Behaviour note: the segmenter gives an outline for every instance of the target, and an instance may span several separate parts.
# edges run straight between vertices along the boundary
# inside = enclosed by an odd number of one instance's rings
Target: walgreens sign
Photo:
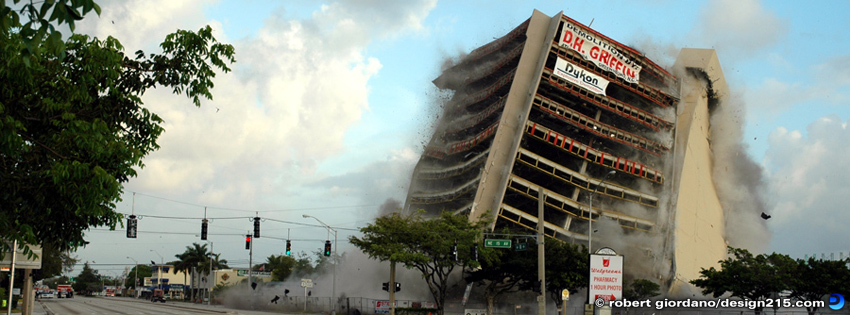
[[[591,255],[590,266],[590,295],[591,303],[599,298],[601,298],[607,301],[622,300],[623,260],[623,256],[603,255],[595,255]]]

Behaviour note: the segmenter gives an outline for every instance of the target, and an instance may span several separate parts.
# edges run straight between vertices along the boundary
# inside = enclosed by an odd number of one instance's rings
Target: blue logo
[[[837,310],[841,309],[844,305],[845,303],[844,298],[841,294],[837,293],[834,293],[830,295],[829,300],[829,307],[833,310]]]

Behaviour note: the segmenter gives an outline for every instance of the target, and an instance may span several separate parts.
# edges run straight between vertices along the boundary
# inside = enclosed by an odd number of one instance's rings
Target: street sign
[[[523,251],[527,250],[528,246],[528,243],[524,242],[522,243],[516,243],[515,246],[515,251]]]
[[[485,247],[504,248],[511,248],[511,240],[503,239],[485,239]]]
[[[308,288],[312,288],[313,286],[313,284],[312,279],[301,279],[301,287]]]
[[[486,315],[487,313],[486,309],[464,309],[464,314],[467,315]]]

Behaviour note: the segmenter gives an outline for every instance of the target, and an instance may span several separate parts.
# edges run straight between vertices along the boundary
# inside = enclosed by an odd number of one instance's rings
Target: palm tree
[[[187,272],[191,272],[198,269],[199,266],[207,261],[208,250],[206,244],[193,243],[192,246],[187,246],[184,252],[174,256],[179,259],[175,265],[174,272],[175,274],[181,271]],[[192,286],[191,297],[194,298],[194,286]],[[184,272],[184,284],[185,282],[186,275]]]

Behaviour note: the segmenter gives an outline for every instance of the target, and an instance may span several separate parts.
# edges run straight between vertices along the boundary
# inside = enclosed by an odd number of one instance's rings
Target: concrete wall
[[[718,261],[726,258],[726,243],[724,237],[724,212],[720,203],[712,176],[713,163],[710,140],[710,95],[726,95],[726,85],[714,50],[696,49],[683,49],[674,68],[679,70],[676,74],[682,81],[682,97],[677,115],[676,163],[675,167],[678,175],[673,188],[674,193],[673,260],[674,273],[669,292],[671,296],[689,296],[692,288],[688,281],[699,278],[699,271],[703,268],[718,267]],[[710,85],[706,80],[713,81]],[[714,88],[710,91],[708,85]]]
[[[531,107],[532,98],[539,84],[543,67],[548,53],[549,43],[554,37],[562,13],[558,13],[552,18],[539,11],[535,10],[530,20],[526,34],[527,38],[523,50],[507,99],[504,111],[497,131],[490,149],[490,153],[485,163],[469,219],[476,222],[486,211],[492,211],[491,216],[493,224],[503,199],[510,172]]]

